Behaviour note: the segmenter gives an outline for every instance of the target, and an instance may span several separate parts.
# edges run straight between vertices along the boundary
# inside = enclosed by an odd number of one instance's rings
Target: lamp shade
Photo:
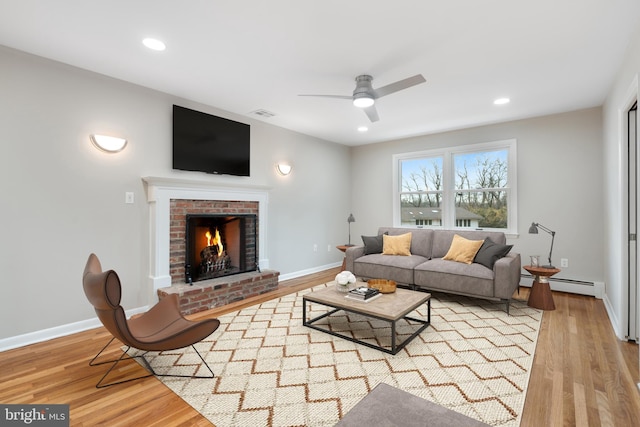
[[[93,144],[99,149],[106,152],[111,153],[115,153],[123,150],[127,144],[127,140],[123,138],[108,136],[107,135],[91,134],[90,138]]]
[[[532,223],[529,229],[528,233],[531,234],[538,234],[538,229],[535,223]]]
[[[279,174],[283,176],[289,175],[291,173],[292,167],[290,164],[284,163],[279,163],[276,165],[276,169]]]
[[[348,223],[351,223],[356,221],[355,218],[352,213],[351,213],[347,219]]]

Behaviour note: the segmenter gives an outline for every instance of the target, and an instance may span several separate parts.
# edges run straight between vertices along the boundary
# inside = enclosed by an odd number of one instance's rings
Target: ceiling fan
[[[377,99],[422,83],[426,82],[425,78],[420,74],[395,82],[377,89],[373,88],[371,83],[373,79],[371,75],[360,75],[355,78],[356,83],[356,87],[353,92],[352,96],[340,95],[312,95],[304,94],[298,96],[307,96],[322,97],[344,99],[350,99],[356,107],[363,108],[371,122],[375,122],[379,120],[378,114],[374,104]]]

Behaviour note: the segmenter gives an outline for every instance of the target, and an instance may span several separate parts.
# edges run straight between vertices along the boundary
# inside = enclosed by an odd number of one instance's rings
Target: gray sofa
[[[363,279],[379,278],[391,280],[411,287],[501,301],[506,302],[506,311],[509,312],[509,302],[519,285],[521,264],[520,254],[511,252],[496,261],[491,269],[484,265],[477,263],[468,264],[441,259],[447,254],[455,234],[470,240],[483,240],[488,238],[495,244],[506,245],[505,233],[477,230],[469,231],[455,230],[413,229],[388,227],[380,227],[377,236],[387,233],[392,236],[412,232],[410,256],[386,255],[379,253],[365,254],[365,245],[349,247],[346,251],[346,261],[345,268]]]

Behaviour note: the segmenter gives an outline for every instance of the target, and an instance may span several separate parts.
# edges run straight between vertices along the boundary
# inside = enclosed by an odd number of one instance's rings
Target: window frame
[[[507,187],[503,187],[507,194],[507,228],[481,228],[488,231],[502,231],[509,237],[517,237],[518,226],[517,221],[517,139],[512,139],[503,140],[457,146],[394,154],[392,156],[393,192],[392,190],[393,221],[394,227],[417,228],[401,224],[401,207],[400,198],[403,193],[400,188],[402,183],[400,161],[438,157],[442,157],[442,177],[443,185],[441,206],[442,212],[442,221],[440,226],[421,226],[425,228],[459,230],[469,229],[456,226],[455,211],[455,172],[454,157],[458,155],[478,153],[502,150],[507,150]]]

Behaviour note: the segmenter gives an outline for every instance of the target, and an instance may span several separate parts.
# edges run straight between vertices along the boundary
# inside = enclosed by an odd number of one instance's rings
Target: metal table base
[[[322,332],[335,336],[375,349],[394,355],[396,354],[425,329],[430,325],[431,311],[431,299],[427,300],[428,311],[427,320],[412,318],[414,317],[404,316],[396,320],[392,320],[360,312],[359,311],[345,308],[338,308],[328,304],[315,301],[309,301],[303,297],[303,325]],[[314,323],[339,311],[343,311],[352,313],[366,317],[372,318],[386,322],[391,325],[391,349],[376,345],[314,325]],[[403,319],[409,321],[415,322],[421,325],[412,335],[399,344],[396,341],[396,322]],[[310,302],[323,305],[334,309],[307,321],[307,303]]]

